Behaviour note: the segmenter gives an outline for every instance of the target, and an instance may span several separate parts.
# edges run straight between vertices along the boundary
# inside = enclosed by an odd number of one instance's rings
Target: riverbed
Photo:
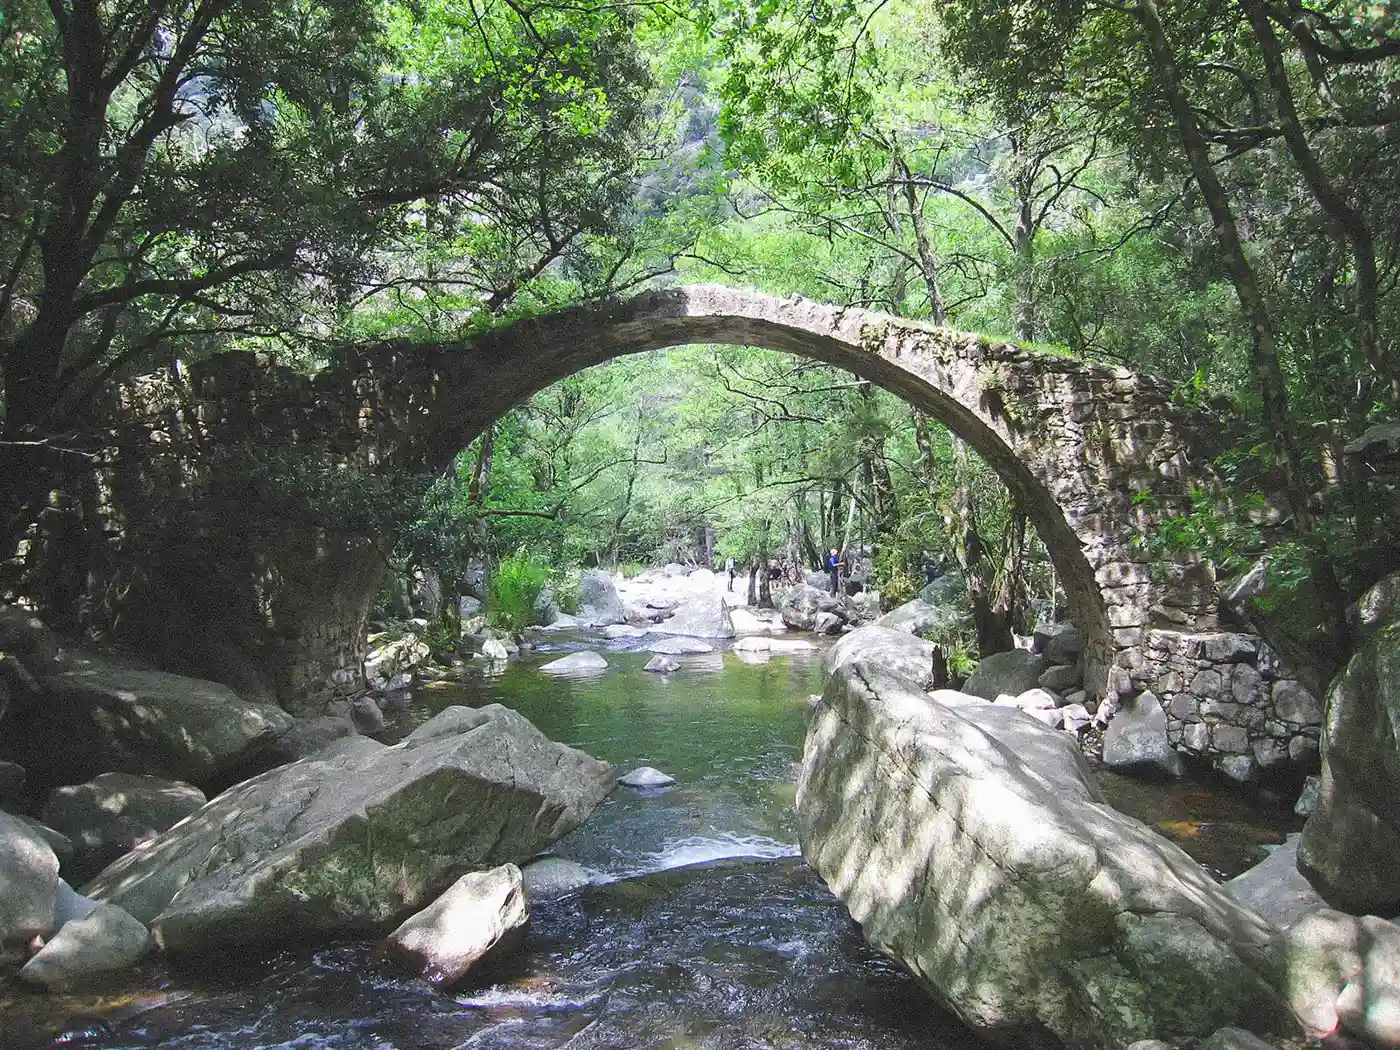
[[[583,826],[550,851],[590,868],[595,885],[568,900],[535,903],[528,940],[510,967],[468,991],[447,996],[380,963],[373,944],[358,942],[202,961],[198,972],[148,964],[107,996],[49,999],[23,992],[0,1004],[0,1048],[79,1047],[107,1050],[452,1050],[508,1048],[782,1050],[836,1046],[858,1050],[950,1050],[971,1045],[968,1034],[938,1010],[912,980],[862,943],[856,926],[800,859],[792,806],[808,696],[821,688],[820,650],[747,663],[732,652],[680,657],[681,670],[664,676],[641,670],[649,655],[629,643],[556,633],[540,635],[536,649],[501,673],[467,672],[461,680],[424,684],[388,731],[390,740],[449,704],[503,703],[522,712],[550,736],[616,764],[620,773],[643,764],[658,767],[679,781],[671,790],[645,793],[619,788]],[[1235,799],[1207,780],[1157,786],[1104,776],[1111,801],[1170,835],[1218,877],[1244,870],[1293,825],[1287,811]],[[538,665],[586,645],[604,654],[611,666],[597,674],[560,677],[541,672]]]

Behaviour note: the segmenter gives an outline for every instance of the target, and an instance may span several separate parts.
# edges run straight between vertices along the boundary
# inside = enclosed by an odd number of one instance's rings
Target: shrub
[[[488,619],[496,626],[513,631],[521,630],[533,623],[535,612],[534,606],[549,577],[548,567],[536,557],[523,552],[518,552],[502,559],[491,577],[487,605]]]

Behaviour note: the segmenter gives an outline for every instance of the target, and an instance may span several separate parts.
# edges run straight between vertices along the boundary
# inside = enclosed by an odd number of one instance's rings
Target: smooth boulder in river
[[[384,942],[387,954],[434,984],[448,989],[461,984],[476,967],[519,944],[530,915],[520,869],[514,864],[505,864],[488,871],[471,872],[461,877],[431,905],[405,920]]]
[[[496,704],[478,709],[448,707],[396,746],[300,760],[238,785],[211,801],[199,812],[111,865],[83,890],[90,897],[116,903],[150,926],[157,945],[170,952],[190,953],[221,944],[267,943],[341,932],[377,930],[426,905],[465,872],[525,861],[580,824],[613,787],[613,769],[578,750],[552,742],[522,716]]]
[[[608,666],[606,660],[596,652],[589,650],[585,650],[552,661],[541,666],[540,670],[549,673],[559,674],[580,673],[587,673],[605,670]]]
[[[862,926],[867,941],[899,961],[943,1004],[984,1037],[1044,1044],[1046,1031],[1073,1048],[1120,1047],[1145,1038],[1198,1039],[1229,1023],[1266,1031],[1288,1023],[1281,989],[1279,934],[1272,925],[1228,896],[1180,848],[1104,803],[1072,736],[1042,726],[1018,710],[991,705],[955,708],[940,705],[875,659],[849,659],[837,666],[809,719],[796,800],[803,855]]]

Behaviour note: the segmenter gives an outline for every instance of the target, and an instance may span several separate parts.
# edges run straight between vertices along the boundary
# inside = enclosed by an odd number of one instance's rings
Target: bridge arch
[[[1150,557],[1143,544],[1165,516],[1189,510],[1188,489],[1207,473],[1166,385],[1148,376],[866,311],[715,286],[686,286],[524,318],[453,341],[360,344],[339,349],[325,368],[309,377],[247,354],[226,354],[134,384],[116,413],[132,444],[94,490],[105,503],[83,520],[121,523],[124,549],[136,553],[137,569],[113,560],[106,525],[83,543],[94,557],[72,557],[73,543],[54,544],[53,581],[38,588],[59,597],[44,608],[58,614],[82,588],[120,596],[121,604],[87,603],[107,619],[91,624],[175,670],[212,677],[305,712],[361,682],[366,617],[386,564],[370,540],[351,529],[283,517],[255,481],[221,467],[209,450],[252,445],[373,471],[437,472],[499,416],[557,380],[622,355],[693,342],[753,345],[820,360],[879,384],[950,428],[994,468],[1021,502],[1056,563],[1075,620],[1087,632],[1086,686],[1108,700],[1148,687],[1171,694],[1196,661],[1175,651],[1220,628],[1210,565],[1188,554]]]
[[[500,415],[556,381],[616,357],[675,345],[702,343],[751,345],[816,359],[869,379],[945,425],[978,452],[1016,495],[1045,542],[1066,590],[1072,618],[1089,634],[1088,684],[1098,696],[1128,691],[1128,674],[1114,680],[1113,668],[1133,669],[1149,628],[1207,632],[1218,628],[1213,580],[1208,565],[1187,554],[1167,563],[1149,557],[1142,544],[1164,515],[1184,511],[1187,482],[1205,468],[1193,460],[1187,428],[1165,385],[1149,376],[862,310],[717,286],[685,286],[618,301],[602,301],[515,322],[454,343],[383,346],[344,352],[334,370],[344,382],[372,376],[383,401],[398,402],[376,444],[383,462],[443,466]]]

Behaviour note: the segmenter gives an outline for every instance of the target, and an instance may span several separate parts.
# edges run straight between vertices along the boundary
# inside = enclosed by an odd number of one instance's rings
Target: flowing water
[[[596,885],[568,900],[535,903],[527,943],[508,968],[466,992],[444,995],[379,963],[371,943],[347,943],[257,957],[202,960],[198,972],[149,964],[107,997],[50,998],[0,990],[0,1050],[66,1046],[110,1050],[503,1050],[507,1048],[783,1050],[820,1047],[945,1050],[973,1045],[966,1031],[935,1009],[911,979],[864,945],[853,922],[799,858],[792,805],[807,696],[820,688],[820,653],[776,656],[766,663],[745,663],[730,652],[681,657],[682,670],[665,677],[641,671],[648,655],[592,639],[545,634],[540,648],[505,673],[423,686],[389,735],[398,735],[446,705],[499,702],[518,709],[549,735],[626,769],[652,764],[678,779],[676,788],[650,794],[619,788],[582,827],[551,850],[592,870]],[[1287,815],[1232,800],[1201,783],[1146,786],[1120,778],[1104,778],[1112,801],[1164,831],[1218,875],[1235,874],[1262,855],[1262,843],[1281,840]],[[605,653],[611,667],[600,674],[562,679],[539,671],[538,664],[585,645]]]

